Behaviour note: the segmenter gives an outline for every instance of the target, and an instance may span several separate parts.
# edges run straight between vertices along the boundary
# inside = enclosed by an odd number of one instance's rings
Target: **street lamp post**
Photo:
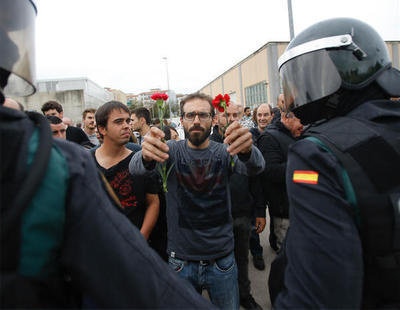
[[[168,96],[170,95],[169,92],[170,88],[169,83],[169,76],[168,65],[168,61],[167,57],[164,57],[161,59],[165,60],[166,65],[167,81],[167,90]],[[169,115],[172,120],[171,104],[171,100],[169,97]]]
[[[293,19],[292,6],[292,2],[291,0],[287,0],[288,6],[289,23],[290,36],[290,40],[292,40],[294,36],[294,32]]]

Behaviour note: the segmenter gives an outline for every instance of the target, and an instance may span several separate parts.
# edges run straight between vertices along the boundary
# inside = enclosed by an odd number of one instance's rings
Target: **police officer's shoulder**
[[[54,144],[62,153],[66,160],[68,164],[70,169],[70,173],[84,173],[85,162],[89,160],[93,160],[91,154],[84,148],[76,143],[61,139],[54,139]]]
[[[325,159],[322,161],[327,161],[331,164],[337,165],[338,163],[337,159],[329,149],[323,142],[318,139],[314,137],[308,137],[297,141],[289,146],[289,152],[294,153],[298,156],[308,161],[313,162],[313,166],[323,162],[316,159]]]

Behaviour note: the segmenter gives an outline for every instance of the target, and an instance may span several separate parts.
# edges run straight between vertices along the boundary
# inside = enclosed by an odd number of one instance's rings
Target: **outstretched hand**
[[[169,158],[168,152],[169,148],[165,141],[162,140],[165,135],[163,131],[156,127],[151,127],[149,134],[144,137],[144,141],[142,143],[142,156],[144,160],[149,162],[153,160],[162,163]]]
[[[227,149],[231,156],[235,155],[239,153],[247,153],[251,151],[252,145],[252,135],[247,127],[243,127],[236,121],[229,125],[225,132],[225,136],[224,143],[228,144],[229,146]]]

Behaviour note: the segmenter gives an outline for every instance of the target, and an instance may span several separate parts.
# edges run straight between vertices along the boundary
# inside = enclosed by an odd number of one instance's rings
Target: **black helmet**
[[[358,90],[368,88],[375,80],[380,87],[380,92],[388,96],[400,96],[400,72],[391,67],[390,57],[385,43],[376,31],[364,22],[349,18],[335,18],[317,23],[303,31],[292,40],[284,53],[279,59],[278,63],[285,100],[286,107],[294,112],[301,120],[305,124],[340,113],[340,109],[348,111],[351,107],[346,102],[346,108],[338,106],[339,102],[343,102],[346,95],[357,93]]]
[[[0,91],[7,95],[25,96],[35,93],[35,59],[34,24],[36,13],[36,8],[33,2],[29,0],[0,0]]]

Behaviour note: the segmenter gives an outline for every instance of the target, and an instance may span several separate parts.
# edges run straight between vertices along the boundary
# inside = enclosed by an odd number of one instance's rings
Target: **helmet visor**
[[[0,72],[5,95],[26,96],[35,93],[35,57],[34,34],[34,21],[36,14],[36,10],[32,2],[27,0],[0,0]],[[7,82],[7,86],[3,85]]]
[[[341,78],[334,64],[329,56],[327,50],[319,50],[296,57],[286,62],[281,66],[280,73],[285,101],[286,109],[292,110],[311,102],[315,101],[332,94],[340,88],[341,84]]]

